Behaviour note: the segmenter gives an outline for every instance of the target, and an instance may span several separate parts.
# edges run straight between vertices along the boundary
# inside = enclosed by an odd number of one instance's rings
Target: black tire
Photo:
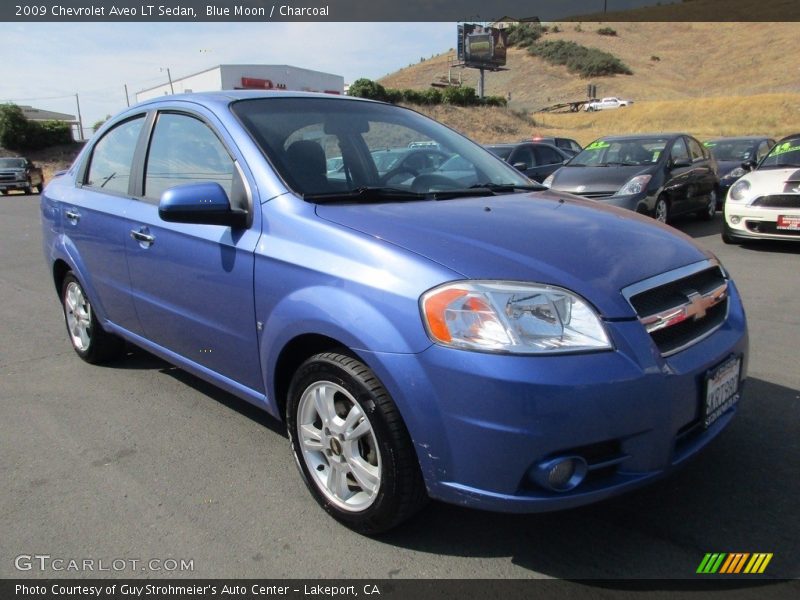
[[[717,194],[716,190],[712,190],[709,196],[707,207],[702,210],[697,212],[698,219],[705,221],[709,221],[713,220],[716,213],[717,207]]]
[[[371,370],[358,360],[336,351],[314,355],[303,363],[294,375],[288,394],[286,413],[287,426],[292,450],[304,481],[313,496],[326,512],[348,527],[362,534],[376,534],[389,530],[414,515],[428,500],[412,442],[397,408],[386,390]],[[322,396],[330,397],[339,422],[353,410],[361,414],[350,430],[362,429],[365,417],[370,430],[354,442],[328,428],[325,421],[315,409],[318,404],[311,399],[315,390]],[[378,482],[371,492],[356,481],[353,469],[348,470],[352,455],[348,458],[344,443],[359,444],[357,460],[368,461],[378,475]],[[336,465],[338,465],[347,489],[339,495],[328,487],[335,487]],[[303,435],[314,444],[315,435],[319,442],[318,446],[304,450],[299,426],[316,433]],[[338,505],[363,497],[363,508],[358,504],[346,508]],[[353,493],[349,500],[342,498],[346,493]],[[335,422],[336,418],[327,421],[328,425]],[[341,444],[334,439],[338,434]]]
[[[107,332],[100,326],[90,302],[81,284],[71,271],[63,279],[61,293],[61,302],[69,338],[76,353],[85,361],[92,364],[97,364],[109,361],[120,356],[125,348],[124,340]],[[79,321],[78,328],[84,330],[85,344],[70,322]]]
[[[40,183],[35,186],[35,187],[37,194],[41,194],[43,190],[44,186],[44,182],[43,179]]]
[[[669,222],[670,212],[670,207],[668,199],[662,194],[657,199],[653,211],[652,217],[656,220],[665,224]]]
[[[723,230],[721,236],[723,243],[730,245],[735,245],[743,243],[743,240],[736,236],[732,234],[730,229],[726,222],[723,226]]]

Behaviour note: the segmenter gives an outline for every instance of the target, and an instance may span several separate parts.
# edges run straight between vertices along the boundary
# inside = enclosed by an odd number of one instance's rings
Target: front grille
[[[0,181],[7,182],[12,182],[17,180],[15,179],[17,179],[15,174],[6,174],[0,173]]]
[[[677,352],[701,340],[722,325],[727,315],[728,307],[728,297],[727,280],[718,264],[708,260],[708,266],[688,273],[680,269],[673,280],[667,275],[654,278],[651,288],[647,283],[631,286],[634,290],[628,299],[662,355],[667,356]]]
[[[800,230],[778,229],[776,222],[755,221],[747,220],[746,225],[747,229],[755,233],[788,236],[800,236]]]
[[[768,195],[759,197],[751,202],[751,206],[755,206],[769,208],[800,208],[800,194],[777,194],[775,195]]]
[[[606,192],[602,191],[600,192],[570,192],[579,196],[590,199],[594,199],[607,198],[613,196],[615,193],[615,191],[610,191]]]

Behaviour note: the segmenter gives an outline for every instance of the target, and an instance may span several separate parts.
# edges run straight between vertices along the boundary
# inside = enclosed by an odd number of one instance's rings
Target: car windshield
[[[656,163],[662,154],[668,142],[668,138],[641,137],[643,138],[628,138],[623,140],[601,139],[594,141],[572,159],[567,166],[584,166],[596,167],[644,165]]]
[[[25,160],[18,158],[0,158],[0,168],[25,168]]]
[[[280,97],[244,100],[233,103],[231,108],[289,187],[311,201],[337,199],[390,201],[428,198],[434,193],[505,187],[523,188],[532,186],[530,181],[478,145],[444,126],[413,111],[392,105],[335,98]],[[381,190],[379,195],[366,196],[364,190]],[[449,170],[457,157],[459,169]],[[397,192],[395,198],[389,192]]]
[[[760,169],[767,168],[800,167],[800,136],[778,143],[762,161],[758,168]]]
[[[756,145],[753,140],[716,140],[703,143],[711,152],[715,158],[720,161],[730,161],[741,162],[750,160],[754,155],[754,146]]]

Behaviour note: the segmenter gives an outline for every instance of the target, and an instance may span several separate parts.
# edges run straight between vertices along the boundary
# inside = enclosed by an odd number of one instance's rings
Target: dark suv
[[[44,186],[44,180],[42,170],[29,160],[23,157],[6,157],[0,159],[0,194],[4,194],[8,191],[13,190],[21,190],[26,194],[32,194],[34,189],[40,194]]]

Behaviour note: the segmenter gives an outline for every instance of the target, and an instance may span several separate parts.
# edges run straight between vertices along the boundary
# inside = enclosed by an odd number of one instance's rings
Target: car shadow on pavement
[[[683,215],[676,217],[670,221],[670,225],[676,229],[695,239],[713,236],[720,236],[723,228],[723,215],[719,211],[712,220],[707,221],[703,220],[698,220],[694,215]]]
[[[434,502],[410,523],[379,538],[385,543],[429,553],[467,557],[512,557],[512,562],[533,572],[564,579],[602,579],[601,587],[615,587],[614,579],[688,579],[688,585],[701,584],[710,577],[695,574],[705,553],[722,552],[774,553],[764,577],[742,576],[734,581],[745,587],[764,583],[764,578],[795,578],[800,576],[800,557],[797,552],[800,524],[797,514],[797,499],[800,495],[800,391],[752,378],[747,383],[739,413],[726,431],[689,464],[651,486],[604,502],[563,512],[522,515],[493,514]]]
[[[284,424],[272,417],[263,410],[181,369],[138,347],[128,343],[124,357],[104,365],[110,368],[153,370],[158,370],[162,373],[171,377],[226,406],[283,437],[288,438]]]

